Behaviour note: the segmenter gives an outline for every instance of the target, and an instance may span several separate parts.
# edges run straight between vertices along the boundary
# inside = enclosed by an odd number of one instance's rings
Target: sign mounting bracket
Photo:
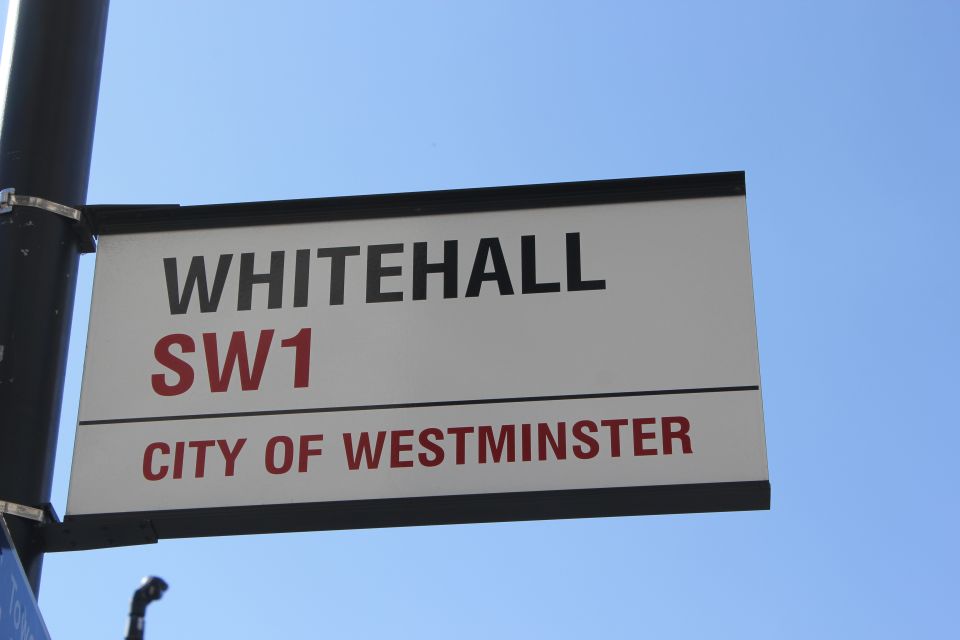
[[[18,195],[13,187],[0,189],[0,214],[11,214],[14,206],[29,207],[58,215],[75,223],[74,228],[80,242],[79,246],[81,253],[91,253],[96,251],[96,240],[88,221],[81,209],[68,206],[43,198],[35,196]]]
[[[11,515],[43,523],[46,518],[44,509],[31,507],[7,501],[0,500],[0,514]]]
[[[11,213],[13,206],[25,206],[39,209],[60,215],[76,222],[82,222],[82,214],[80,210],[42,198],[34,196],[29,196],[17,195],[14,188],[5,188],[0,191],[0,213]]]

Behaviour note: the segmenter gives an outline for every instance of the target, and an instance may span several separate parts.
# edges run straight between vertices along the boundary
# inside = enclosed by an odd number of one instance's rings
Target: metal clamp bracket
[[[26,196],[16,195],[15,188],[5,188],[0,191],[0,214],[12,212],[12,206],[24,206],[36,208],[57,214],[70,219],[76,222],[81,222],[82,216],[80,210],[41,198],[33,196]]]
[[[4,501],[0,501],[0,514],[4,514],[16,516],[40,522],[44,522],[46,518],[44,509],[30,507],[11,502]]]
[[[24,206],[38,209],[58,215],[77,223],[73,226],[73,230],[79,241],[79,248],[81,253],[92,253],[96,251],[96,237],[93,232],[87,216],[83,215],[82,210],[50,201],[46,199],[33,196],[25,196],[17,195],[14,188],[0,189],[0,215],[11,213],[14,206]]]

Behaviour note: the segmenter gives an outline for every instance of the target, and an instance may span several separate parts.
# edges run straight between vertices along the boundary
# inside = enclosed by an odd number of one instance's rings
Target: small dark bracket
[[[158,539],[151,522],[147,520],[133,520],[118,519],[114,520],[100,520],[93,522],[74,521],[60,522],[49,522],[41,526],[39,533],[44,551],[49,552],[85,550],[156,543]]]

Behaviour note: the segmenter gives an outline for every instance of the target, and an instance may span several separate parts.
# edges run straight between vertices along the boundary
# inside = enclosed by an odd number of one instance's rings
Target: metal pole
[[[0,216],[0,499],[34,507],[49,502],[78,262],[78,244],[72,221],[46,211],[20,206]],[[74,207],[85,203],[88,181],[109,0],[10,0],[0,70],[0,188],[15,187],[17,195],[34,196]],[[43,557],[30,522],[11,517],[11,533],[35,594],[38,590]]]

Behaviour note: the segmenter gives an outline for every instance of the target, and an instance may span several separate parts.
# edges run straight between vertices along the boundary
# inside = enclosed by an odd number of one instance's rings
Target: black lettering
[[[330,290],[329,299],[329,305],[340,305],[344,304],[344,293],[345,263],[346,257],[360,255],[360,246],[349,246],[343,247],[317,248],[317,258],[331,258]]]
[[[566,240],[567,268],[567,291],[602,290],[606,288],[605,280],[590,280],[586,281],[582,280],[581,254],[580,237],[580,233],[566,233]]]
[[[427,296],[427,275],[431,273],[441,273],[443,277],[444,298],[457,298],[458,260],[458,244],[456,240],[446,240],[444,244],[444,257],[442,262],[436,263],[427,263],[427,242],[416,242],[413,246],[413,300],[425,300]]]
[[[404,245],[399,244],[369,245],[367,249],[367,290],[366,299],[367,303],[402,301],[403,297],[402,292],[382,292],[381,287],[381,280],[386,277],[399,276],[402,270],[401,266],[382,266],[382,255],[390,253],[402,253]]]
[[[201,313],[216,312],[224,287],[229,268],[232,261],[232,254],[220,255],[211,293],[208,287],[204,256],[192,256],[182,292],[178,292],[178,284],[177,259],[172,257],[163,259],[170,311],[171,315],[185,314],[188,310],[194,287],[198,289],[198,300]]]
[[[294,286],[294,307],[304,307],[308,306],[310,253],[312,252],[308,249],[296,250],[296,256]]]
[[[497,281],[500,295],[513,295],[514,292],[502,249],[498,238],[482,238],[479,243],[475,260],[465,295],[467,297],[475,297],[479,295],[482,284],[487,281]],[[488,255],[493,261],[493,271],[485,271]]]
[[[561,291],[561,286],[559,282],[546,283],[538,283],[536,277],[536,238],[532,235],[521,236],[522,294],[557,292]]]
[[[237,311],[251,310],[252,306],[252,289],[254,284],[268,284],[268,309],[274,309],[282,307],[284,260],[284,251],[271,251],[269,272],[257,274],[253,273],[255,253],[241,253],[238,301]]]

